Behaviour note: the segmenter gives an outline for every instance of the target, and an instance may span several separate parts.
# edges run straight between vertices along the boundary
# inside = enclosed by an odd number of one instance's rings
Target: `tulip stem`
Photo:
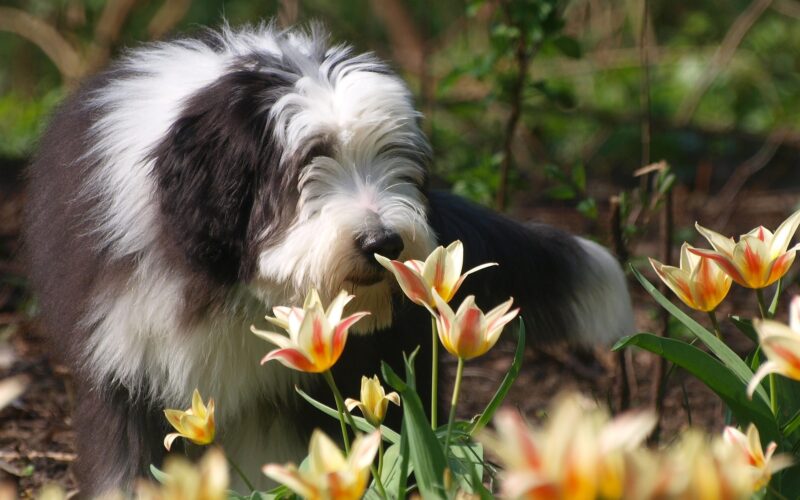
[[[247,477],[241,469],[234,460],[227,456],[227,460],[229,464],[239,476],[243,481],[251,493],[255,491],[254,485],[249,481]]]
[[[333,393],[338,413],[340,424],[346,455],[349,455],[350,451],[350,445],[349,436],[347,432],[347,424],[345,420],[345,415],[349,416],[349,412],[346,412],[344,406],[342,396],[329,369],[322,373]],[[354,432],[356,428],[351,421],[349,425],[353,426]]]
[[[382,438],[379,444],[378,457],[378,463],[377,476],[380,477],[382,476],[384,457],[384,448],[383,441]]]
[[[327,370],[322,374],[333,392],[336,404],[347,457],[350,453],[350,446],[349,437],[347,431],[347,424],[349,424],[355,434],[357,435],[358,429],[349,411],[345,408],[342,395],[337,386],[330,370]],[[379,473],[374,464],[369,467],[370,469],[380,496],[385,499],[387,496],[381,481]],[[380,446],[382,447],[382,441]]]
[[[777,419],[778,413],[777,388],[777,382],[776,375],[772,372],[769,376],[770,400],[770,406],[773,414]]]
[[[755,289],[757,298],[759,310],[762,319],[768,319],[768,311],[766,307],[763,291],[763,289]]]
[[[452,429],[455,417],[457,403],[460,391],[460,387],[463,373],[464,363],[464,359],[459,356],[458,361],[455,384],[453,391],[445,441],[445,456],[449,456],[449,448]]]
[[[437,332],[436,318],[432,315],[431,320],[432,344],[432,357],[431,361],[432,365],[431,392],[431,426],[434,431],[437,427],[438,399],[438,344],[439,342]]]
[[[708,315],[711,321],[713,329],[715,334],[718,339],[722,340],[721,330],[718,322],[715,310],[710,310],[712,311],[708,311]]]

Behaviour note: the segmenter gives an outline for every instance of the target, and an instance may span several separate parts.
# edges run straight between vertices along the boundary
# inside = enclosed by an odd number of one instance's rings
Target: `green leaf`
[[[588,198],[583,200],[577,205],[576,209],[585,217],[589,219],[596,220],[598,216],[598,211],[596,202],[594,198]]]
[[[582,51],[579,42],[574,38],[567,36],[561,36],[553,39],[553,44],[561,53],[570,58],[577,59],[582,56]]]
[[[758,338],[757,333],[754,328],[751,320],[744,319],[739,316],[729,316],[730,320],[738,330],[752,341],[758,346]]]
[[[700,339],[742,383],[746,387],[752,378],[754,374],[743,360],[723,342],[714,335],[708,331],[673,304],[652,285],[635,267],[631,266],[632,273],[648,293],[675,318],[688,328],[691,333]],[[769,400],[763,387],[759,386],[756,390],[756,394],[765,405]]]
[[[296,385],[295,389],[297,393],[313,406],[328,415],[338,420],[339,416],[337,410],[326,405],[313,398],[298,387]],[[398,443],[400,439],[400,435],[395,431],[387,427],[382,425],[380,429],[383,438],[387,441],[393,444]],[[363,418],[355,415],[351,415],[358,429],[364,432],[372,432],[375,428]]]
[[[584,192],[586,188],[586,174],[585,167],[581,164],[577,164],[572,171],[572,180],[575,186],[579,191]]]
[[[155,465],[151,464],[149,468],[151,474],[155,479],[155,480],[161,484],[165,484],[171,477],[156,467]]]
[[[446,462],[444,451],[441,444],[432,429],[425,413],[423,404],[415,390],[413,362],[417,351],[405,360],[406,370],[406,379],[404,383],[388,364],[382,362],[382,372],[387,383],[400,394],[402,401],[403,415],[402,432],[408,436],[408,455],[420,493],[423,498],[446,498],[442,483]]]
[[[773,318],[776,313],[779,303],[782,292],[783,278],[780,278],[777,283],[776,290],[770,305],[768,309],[768,314],[769,318]]]
[[[519,324],[517,346],[514,358],[512,364],[493,397],[469,432],[473,436],[490,422],[496,411],[504,401],[510,389],[520,372],[525,351],[526,333],[524,322],[520,317]]]
[[[800,429],[800,409],[798,409],[796,413],[792,416],[782,428],[783,435],[789,436],[797,430]]]
[[[565,184],[563,185],[555,186],[547,190],[546,194],[549,197],[556,200],[567,200],[574,199],[577,194],[571,186]]]
[[[466,442],[467,443],[453,444],[450,447],[450,452],[448,456],[448,462],[454,478],[458,483],[461,489],[469,493],[474,493],[479,490],[479,485],[482,485],[484,464],[483,455],[483,448],[480,443]]]
[[[685,342],[645,333],[640,333],[620,340],[612,349],[617,350],[633,345],[654,353],[670,361],[691,373],[717,394],[730,408],[739,423],[743,425],[749,422],[753,422],[767,441],[772,440],[780,443],[780,434],[768,404],[758,399],[750,400],[746,394],[746,386],[731,370],[709,354]]]

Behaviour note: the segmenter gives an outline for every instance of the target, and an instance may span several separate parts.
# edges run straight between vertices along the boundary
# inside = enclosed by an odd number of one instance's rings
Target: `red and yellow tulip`
[[[360,395],[361,401],[349,398],[344,402],[349,412],[357,407],[360,409],[366,420],[374,426],[380,426],[384,419],[387,411],[389,401],[400,406],[400,398],[397,392],[386,393],[377,376],[370,378],[362,375]]]
[[[737,283],[748,288],[759,289],[769,286],[786,274],[793,262],[800,245],[789,248],[790,243],[800,224],[800,211],[797,211],[782,223],[774,233],[761,226],[740,237],[738,242],[696,224],[697,229],[711,244],[713,250],[700,249],[694,248],[689,250],[694,254],[712,259]]]
[[[758,369],[748,386],[748,394],[751,398],[761,380],[769,374],[776,373],[795,380],[800,380],[800,296],[794,296],[790,306],[790,325],[771,320],[755,320],[754,325],[759,337],[760,346],[767,359]]]
[[[435,303],[430,290],[434,289],[442,300],[449,302],[458,290],[466,277],[479,270],[496,265],[496,263],[488,263],[477,266],[462,274],[463,258],[463,244],[457,240],[452,243],[446,248],[439,246],[430,254],[424,262],[417,260],[410,260],[403,262],[389,259],[375,253],[375,257],[382,266],[393,273],[406,296],[414,302],[420,305],[433,307]]]
[[[668,266],[654,259],[649,259],[652,266],[662,281],[689,307],[696,310],[707,312],[715,310],[725,297],[730,289],[732,280],[712,259],[691,253],[692,247],[685,242],[681,248],[680,259],[680,267]]]
[[[370,474],[369,469],[378,450],[381,438],[378,430],[366,436],[361,435],[356,438],[351,449],[349,456],[345,457],[333,441],[320,430],[315,430],[310,440],[308,465],[307,469],[300,470],[293,464],[280,465],[276,464],[268,464],[263,467],[263,473],[272,479],[286,486],[299,495],[310,500],[359,500],[365,492]]]
[[[269,322],[286,330],[289,336],[268,331],[264,331],[251,327],[252,332],[280,348],[268,353],[262,360],[262,364],[275,359],[287,367],[300,371],[314,373],[325,372],[337,362],[344,349],[350,327],[369,313],[365,312],[358,312],[342,319],[344,307],[353,297],[342,290],[325,311],[316,290],[311,290],[307,296],[303,307],[273,307],[274,317],[265,317]]]
[[[192,406],[189,410],[166,409],[164,413],[168,421],[178,432],[168,434],[164,440],[165,449],[170,450],[171,446],[175,439],[183,437],[198,445],[206,445],[213,442],[215,435],[214,402],[213,398],[209,398],[207,407],[203,402],[200,392],[195,388],[192,399]]]
[[[748,427],[746,434],[731,426],[726,427],[723,435],[725,440],[737,450],[742,453],[748,466],[751,470],[753,478],[754,490],[759,490],[769,482],[772,474],[789,466],[794,462],[788,455],[781,455],[773,456],[777,448],[777,443],[769,442],[765,451],[762,446],[757,428],[751,423]]]
[[[460,359],[467,360],[474,358],[483,354],[495,345],[506,324],[518,315],[519,307],[509,312],[513,301],[513,297],[485,314],[475,303],[475,296],[469,296],[464,300],[455,313],[436,290],[431,290],[433,298],[439,314],[435,316],[439,338],[446,350]]]

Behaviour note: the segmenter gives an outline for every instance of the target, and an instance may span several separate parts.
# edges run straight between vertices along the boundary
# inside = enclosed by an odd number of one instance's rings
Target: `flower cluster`
[[[669,266],[650,258],[651,264],[658,275],[687,306],[697,310],[709,312],[714,311],[727,294],[733,281],[742,286],[753,289],[761,289],[771,285],[786,274],[794,260],[800,245],[789,248],[790,243],[800,224],[800,211],[797,211],[782,223],[773,234],[769,229],[760,226],[740,237],[738,242],[697,224],[696,229],[712,246],[713,250],[696,248],[684,243],[681,250],[680,267]]]
[[[308,466],[300,470],[293,464],[282,465],[270,464],[263,467],[264,474],[278,482],[284,484],[300,496],[310,500],[334,499],[339,500],[356,500],[361,498],[366,488],[369,477],[369,470],[380,444],[380,433],[376,431],[368,435],[357,437],[348,456],[346,458],[332,440],[321,431],[315,430],[310,440]]]
[[[499,412],[495,419],[496,432],[484,432],[480,439],[500,460],[505,470],[501,473],[502,495],[507,498],[572,499],[594,499],[747,498],[766,483],[773,473],[790,464],[785,456],[773,456],[775,445],[771,442],[764,453],[757,430],[751,426],[746,435],[729,426],[723,435],[710,441],[698,431],[687,431],[676,445],[666,450],[652,451],[641,445],[655,424],[655,416],[649,412],[627,413],[611,419],[605,411],[577,396],[572,395],[559,398],[543,427],[531,428],[516,411],[508,409]]]

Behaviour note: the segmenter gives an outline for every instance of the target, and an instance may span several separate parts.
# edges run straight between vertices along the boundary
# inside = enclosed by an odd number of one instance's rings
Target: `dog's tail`
[[[457,239],[463,241],[465,252],[465,269],[487,262],[497,262],[499,266],[483,270],[469,277],[459,295],[475,294],[478,305],[487,309],[512,296],[520,307],[531,339],[538,342],[563,340],[585,344],[608,344],[623,335],[633,333],[633,314],[623,271],[609,252],[600,245],[543,224],[521,224],[448,193],[430,192],[430,222],[440,242],[445,245]]]

